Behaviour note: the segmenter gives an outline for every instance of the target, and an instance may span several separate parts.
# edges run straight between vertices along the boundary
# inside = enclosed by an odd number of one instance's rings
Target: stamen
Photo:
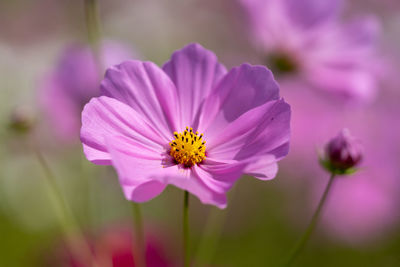
[[[175,160],[178,164],[182,164],[186,167],[191,167],[196,164],[201,163],[205,158],[205,148],[206,150],[205,144],[206,142],[202,140],[203,134],[199,136],[197,131],[193,133],[193,128],[186,127],[186,130],[180,133],[174,132],[175,139],[170,143],[171,149],[170,154]],[[176,149],[180,147],[183,149]]]

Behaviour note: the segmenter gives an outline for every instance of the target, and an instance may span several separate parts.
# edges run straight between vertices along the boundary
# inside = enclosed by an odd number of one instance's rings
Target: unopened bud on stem
[[[340,175],[350,174],[355,172],[355,168],[360,162],[362,158],[362,149],[361,145],[350,133],[348,129],[343,129],[338,135],[329,141],[325,147],[324,156],[322,160],[321,158],[321,163],[325,169],[332,173]]]

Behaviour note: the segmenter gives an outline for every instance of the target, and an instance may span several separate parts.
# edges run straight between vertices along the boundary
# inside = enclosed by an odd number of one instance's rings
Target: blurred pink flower
[[[398,220],[399,215],[398,208],[398,203],[396,197],[399,192],[395,190],[380,180],[387,172],[376,173],[372,168],[367,168],[366,170],[362,170],[351,177],[339,178],[333,188],[333,192],[328,200],[322,219],[322,225],[326,233],[333,238],[354,244],[376,241],[391,232],[393,226]],[[320,195],[322,187],[318,186],[314,190],[315,201]],[[382,178],[387,181],[387,176]],[[393,186],[399,186],[394,183]]]
[[[341,99],[358,101],[363,102],[371,100],[375,95],[377,88],[377,77],[382,65],[376,54],[377,37],[379,30],[379,26],[375,17],[368,16],[356,18],[344,24],[340,23],[338,16],[341,10],[341,1],[337,0],[238,0],[247,21],[253,43],[266,60],[266,64],[278,75],[279,80],[288,79],[296,81],[293,89],[298,89],[300,83]]]
[[[325,208],[321,227],[328,233],[331,238],[357,244],[375,241],[380,238],[386,238],[398,221],[400,212],[397,208],[400,200],[400,183],[399,168],[397,160],[400,152],[400,145],[397,140],[400,133],[400,126],[397,122],[399,111],[397,102],[385,99],[376,102],[367,109],[354,108],[353,106],[341,105],[336,101],[319,97],[306,87],[300,90],[292,91],[288,94],[286,99],[291,105],[292,110],[291,129],[291,152],[281,166],[286,178],[287,190],[295,191],[307,185],[310,191],[307,208],[311,213],[315,208],[327,183],[328,175],[320,165],[318,161],[318,152],[330,137],[341,128],[348,127],[361,143],[363,147],[363,159],[360,164],[359,171],[349,177],[338,178],[333,186],[332,191]],[[395,99],[390,91],[389,98]]]
[[[333,237],[351,243],[361,243],[376,240],[383,237],[390,232],[395,224],[399,220],[400,212],[398,208],[400,188],[399,171],[397,156],[400,150],[396,142],[400,127],[394,127],[396,119],[390,108],[378,106],[368,112],[362,112],[369,120],[363,122],[357,115],[343,123],[351,125],[352,130],[362,143],[364,149],[363,160],[358,171],[349,177],[337,178],[330,197],[327,203],[322,220],[323,226],[327,233]],[[319,179],[325,175],[320,172],[313,181],[312,193],[314,204],[318,201],[327,179]]]
[[[219,63],[215,55],[198,44],[191,44],[174,53],[169,61],[161,68],[150,62],[128,61],[108,69],[101,86],[101,97],[93,98],[85,107],[82,114],[81,139],[86,157],[95,164],[114,165],[118,173],[121,185],[127,199],[138,202],[148,201],[161,193],[169,183],[197,196],[203,203],[216,205],[221,208],[226,207],[226,193],[243,173],[265,180],[273,178],[277,171],[277,162],[288,154],[289,142],[290,106],[279,97],[279,89],[269,70],[262,66],[253,66],[245,64],[227,71],[223,65]]]
[[[107,260],[107,256],[111,256],[112,266],[115,267],[127,267],[136,266],[132,252],[135,247],[132,241],[132,234],[130,230],[121,228],[122,229],[111,229],[105,232],[99,240],[97,240],[97,249],[99,256],[103,258],[103,260]],[[160,267],[173,266],[166,256],[165,251],[162,247],[159,240],[152,236],[146,236],[146,266],[151,267]]]
[[[96,264],[100,267],[104,266],[113,267],[135,267],[135,261],[133,253],[135,249],[135,245],[132,241],[132,233],[129,228],[118,226],[114,226],[104,230],[97,236],[93,236],[87,239],[90,244],[91,245]],[[146,235],[146,266],[151,267],[165,267],[174,265],[167,256],[166,252],[160,239],[156,238],[151,235]],[[80,258],[75,255],[63,244],[49,260],[49,266],[85,267],[89,265],[85,263]]]
[[[97,63],[89,46],[80,44],[75,44],[67,47],[61,54],[55,67],[43,78],[39,88],[39,102],[43,111],[49,122],[51,127],[56,135],[64,141],[73,141],[78,139],[80,126],[80,115],[84,105],[94,96],[98,96],[100,92],[99,88],[100,80],[102,76],[101,69],[104,68]],[[104,42],[100,49],[99,61],[105,68],[131,58],[132,54],[125,46],[111,42]]]

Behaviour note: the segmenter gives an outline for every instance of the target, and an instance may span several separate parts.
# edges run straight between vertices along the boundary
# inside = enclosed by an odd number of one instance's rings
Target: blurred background
[[[294,265],[299,266],[400,266],[400,122],[400,74],[400,3],[396,0],[326,0],[326,5],[314,0],[229,1],[195,0],[98,1],[100,34],[85,13],[85,4],[93,1],[65,0],[0,0],[0,165],[0,266],[83,266],[76,255],[66,245],[64,228],[60,227],[60,215],[40,155],[48,165],[65,200],[90,247],[101,258],[112,259],[113,266],[133,266],[131,232],[132,219],[130,203],[124,199],[114,168],[107,166],[96,166],[85,160],[79,140],[80,112],[84,104],[99,93],[99,82],[107,67],[129,59],[149,60],[161,65],[168,60],[172,52],[189,43],[196,42],[213,51],[228,69],[244,62],[266,65],[272,70],[281,88],[281,94],[292,107],[292,136],[290,154],[280,162],[279,175],[272,181],[262,181],[243,176],[229,193],[228,207],[224,210],[201,204],[195,196],[190,198],[191,250],[193,262],[199,266],[277,266],[286,256],[307,225],[328,180],[328,174],[319,166],[318,157],[326,142],[343,128],[347,128],[364,144],[364,157],[358,174],[337,179],[320,222],[308,245]],[[159,197],[142,205],[148,248],[148,266],[181,266],[182,259],[181,238],[182,191],[170,186]],[[93,57],[92,48],[102,57],[101,64]]]

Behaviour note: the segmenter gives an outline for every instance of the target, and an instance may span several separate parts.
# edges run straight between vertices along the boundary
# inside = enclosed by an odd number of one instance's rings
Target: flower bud
[[[321,162],[324,167],[329,171],[336,174],[349,174],[354,172],[356,170],[354,168],[358,165],[362,158],[362,149],[361,145],[350,133],[348,129],[343,129],[338,135],[329,141],[329,142],[325,147],[325,158]]]
[[[31,111],[28,109],[24,107],[16,107],[13,111],[10,116],[9,123],[9,127],[14,133],[21,134],[25,134],[29,132],[33,127],[35,122],[34,116],[33,116]]]

